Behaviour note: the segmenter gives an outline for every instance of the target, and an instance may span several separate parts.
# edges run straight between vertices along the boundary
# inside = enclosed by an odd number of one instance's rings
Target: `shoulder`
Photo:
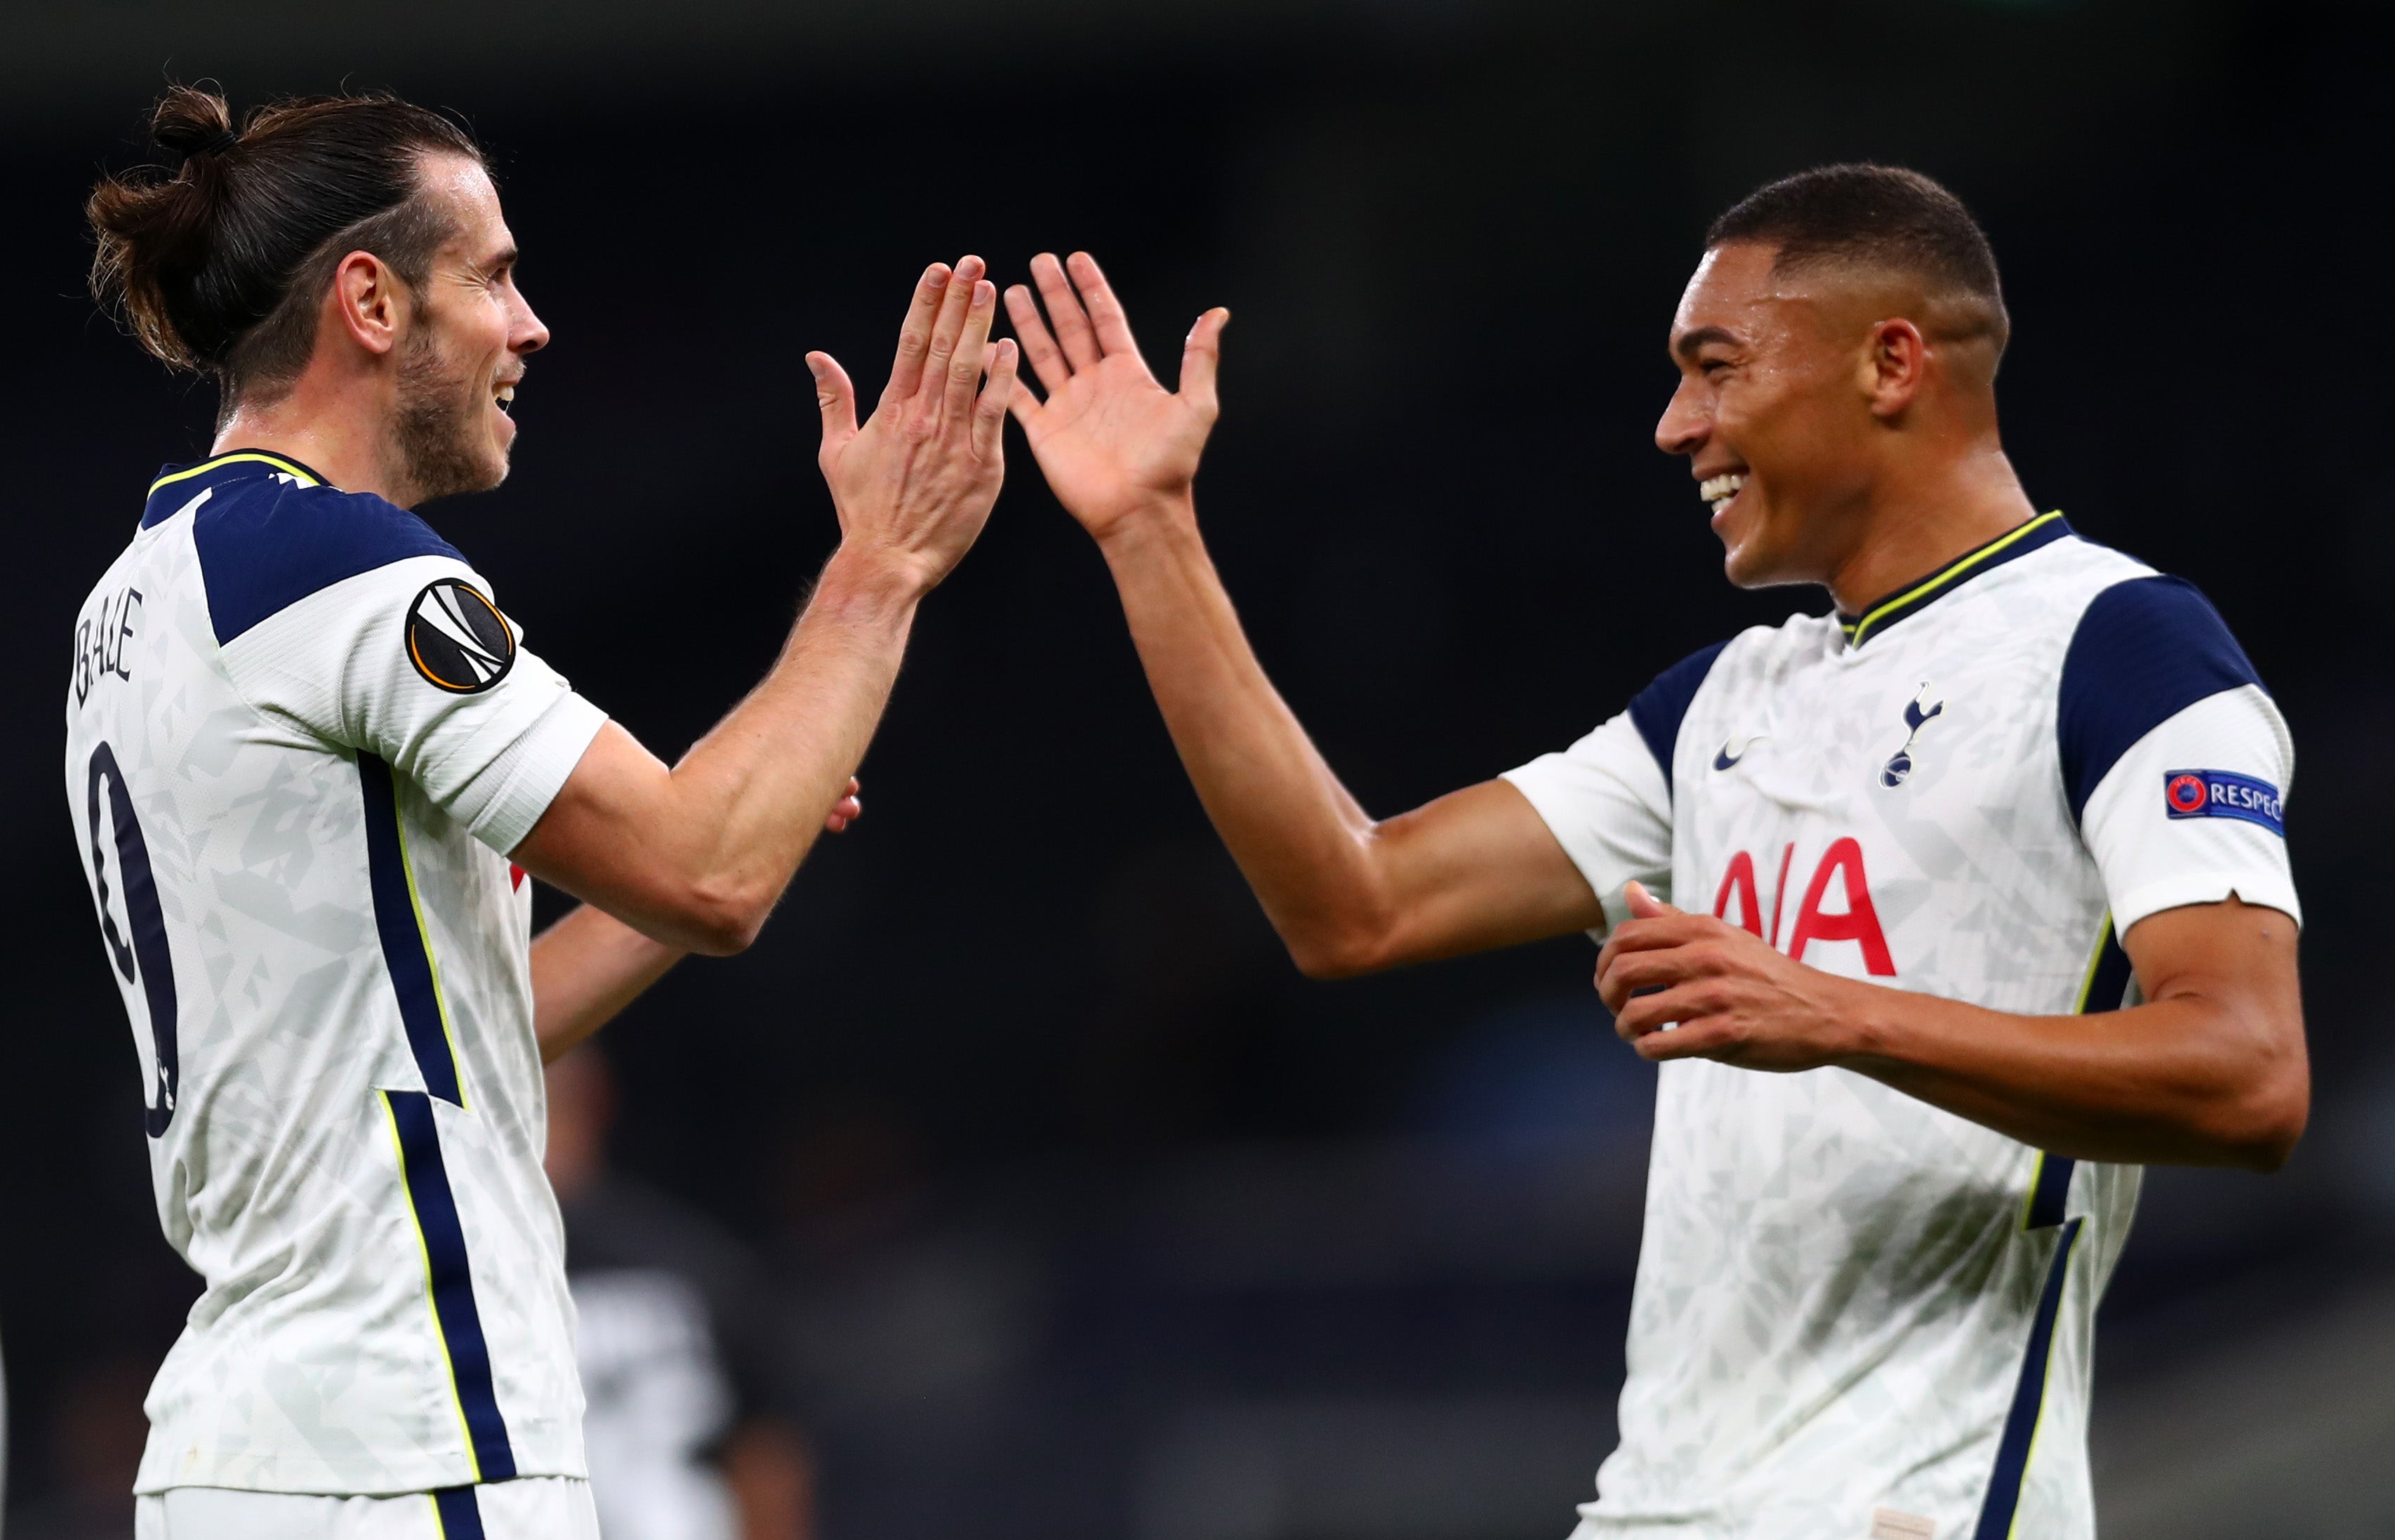
[[[2258,674],[2214,605],[2192,582],[2144,569],[2097,591],[2082,610],[2065,655],[2058,687],[2057,727],[2066,785],[2076,814],[2103,776],[2128,749],[2163,723],[2200,701],[2246,685],[2262,686]]]
[[[221,646],[281,611],[333,584],[413,557],[440,556],[463,563],[463,556],[415,514],[378,497],[262,480],[218,490],[193,512],[192,533],[217,641]]]
[[[1633,697],[1627,712],[1668,777],[1679,729],[1699,696],[1709,685],[1753,676],[1764,683],[1775,679],[1796,660],[1840,644],[1833,618],[1798,614],[1776,627],[1757,626],[1694,652],[1666,670]]]

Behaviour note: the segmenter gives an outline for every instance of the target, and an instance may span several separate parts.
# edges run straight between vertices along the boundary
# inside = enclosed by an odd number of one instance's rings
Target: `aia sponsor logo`
[[[1854,837],[1843,837],[1831,843],[1812,870],[1784,949],[1793,961],[1803,962],[1809,948],[1817,942],[1857,942],[1866,972],[1872,976],[1894,976],[1898,973],[1871,895],[1861,845]],[[1795,846],[1793,843],[1783,847],[1766,932],[1753,856],[1742,849],[1730,859],[1718,891],[1714,914],[1780,948],[1784,905]],[[1833,898],[1844,906],[1840,910],[1825,907]],[[1734,902],[1739,911],[1734,920],[1729,913]]]

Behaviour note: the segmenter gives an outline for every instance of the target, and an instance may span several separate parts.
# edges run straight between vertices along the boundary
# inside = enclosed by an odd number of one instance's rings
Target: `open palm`
[[[1211,310],[1192,327],[1184,354],[1178,394],[1161,387],[1141,356],[1122,309],[1092,258],[1075,252],[1067,265],[1044,253],[1032,262],[1033,278],[1047,307],[1047,323],[1029,288],[1017,285],[1006,292],[1008,310],[1026,356],[1048,395],[1043,404],[1026,383],[1017,385],[1011,406],[1052,489],[1069,512],[1092,535],[1102,537],[1128,514],[1187,494],[1218,410],[1214,380],[1226,310]]]

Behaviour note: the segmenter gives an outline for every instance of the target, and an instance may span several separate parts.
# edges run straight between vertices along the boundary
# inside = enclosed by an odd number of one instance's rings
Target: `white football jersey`
[[[132,540],[81,608],[66,707],[68,796],[110,969],[120,985],[144,1074],[154,1200],[167,1239],[206,1283],[147,1400],[152,1431],[137,1491],[202,1486],[335,1494],[401,1494],[530,1476],[586,1476],[560,1217],[541,1166],[547,1120],[529,975],[530,892],[505,856],[537,821],[605,719],[520,644],[473,569],[416,516],[376,497],[343,493],[287,458],[239,451],[161,476]]]
[[[2134,1002],[2134,980],[2117,938],[2153,911],[2230,896],[2299,917],[2280,822],[2293,750],[2282,719],[2216,614],[2192,587],[2076,537],[2047,513],[1857,617],[1796,617],[1687,658],[1581,742],[1510,773],[1616,919],[1629,881],[1748,929],[1807,966],[2016,1014],[2101,1013]],[[1618,1450],[1604,1463],[1579,1535],[1715,1540],[1986,1540],[2091,1537],[2094,1519],[2085,1440],[2095,1308],[2130,1225],[2140,1170],[2056,1158],[1843,1069],[1777,1075],[1686,1060],[1662,1064]]]

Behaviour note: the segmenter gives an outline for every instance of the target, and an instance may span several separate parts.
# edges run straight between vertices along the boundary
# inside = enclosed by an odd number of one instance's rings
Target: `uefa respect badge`
[[[2164,771],[2165,815],[2173,820],[2205,817],[2226,817],[2256,824],[2283,837],[2283,801],[2279,789],[2267,781],[2230,771],[2189,769]]]

